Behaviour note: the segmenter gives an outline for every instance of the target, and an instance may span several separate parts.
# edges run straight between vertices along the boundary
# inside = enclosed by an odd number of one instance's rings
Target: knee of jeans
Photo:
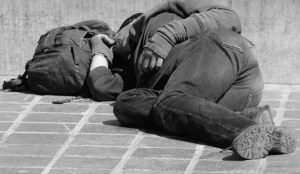
[[[125,104],[121,101],[115,101],[113,108],[113,112],[116,117],[117,118],[119,122],[123,124],[126,119],[124,118],[127,114],[126,113],[126,108]]]
[[[128,112],[132,109],[128,103],[131,99],[135,97],[135,96],[132,91],[128,91],[121,93],[116,99],[113,108],[113,112],[116,117],[119,121],[120,123],[125,124],[126,124],[127,121],[126,121],[130,115]]]
[[[155,91],[143,89],[134,89],[125,92],[119,95],[116,100],[114,106],[113,111],[120,123],[124,124],[131,125],[142,120],[146,120],[148,119],[151,112],[153,106],[157,99],[158,95],[159,94]]]
[[[157,101],[154,105],[152,111],[153,116],[156,123],[159,127],[166,130],[170,129],[168,124],[166,120],[170,120],[168,119],[172,116],[170,114],[171,112],[169,111],[173,109],[168,107],[179,97],[181,97],[179,93],[175,91],[173,92],[169,92],[171,93],[161,95]]]

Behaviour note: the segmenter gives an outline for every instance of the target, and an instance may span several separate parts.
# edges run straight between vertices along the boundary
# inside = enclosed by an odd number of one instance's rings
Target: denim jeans
[[[146,79],[145,88],[132,89],[121,94],[117,99],[114,106],[114,113],[120,122],[125,125],[144,128],[158,127],[172,134],[185,136],[211,143],[221,147],[231,145],[232,140],[236,137],[244,130],[255,123],[239,112],[247,108],[256,107],[259,103],[262,95],[263,87],[263,81],[257,60],[252,51],[253,45],[246,39],[240,35],[226,30],[219,29],[203,32],[196,37],[174,47],[165,61],[161,70]]]

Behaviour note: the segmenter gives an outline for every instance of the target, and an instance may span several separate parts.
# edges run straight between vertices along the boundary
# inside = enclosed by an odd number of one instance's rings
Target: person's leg
[[[170,78],[158,100],[155,104],[153,109],[153,113],[156,123],[162,128],[171,133],[190,136],[197,139],[209,141],[215,143],[219,146],[227,146],[231,144],[232,140],[248,127],[255,124],[255,122],[238,113],[235,112],[217,103],[238,79],[242,69],[244,68],[247,57],[244,54],[249,47],[244,39],[239,35],[224,31],[215,33],[211,31],[205,33],[191,41],[182,51],[186,53]]]
[[[262,74],[259,68],[258,63],[255,56],[253,55],[252,50],[253,49],[248,49],[244,54],[246,59],[248,60],[240,71],[239,76],[235,82],[234,82],[230,88],[217,102],[219,104],[231,110],[240,112],[246,110],[244,109],[256,107],[258,106],[262,96],[264,84]]]
[[[142,128],[152,128],[156,127],[153,116],[151,113],[152,108],[155,102],[157,101],[160,91],[152,90],[150,89],[140,88],[138,89],[134,89],[126,91],[120,94],[115,101],[113,110],[115,115],[120,123],[125,126],[135,127]]]

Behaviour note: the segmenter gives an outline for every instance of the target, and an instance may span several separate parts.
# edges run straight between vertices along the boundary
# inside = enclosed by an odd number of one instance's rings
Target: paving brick
[[[296,139],[300,139],[300,130],[298,129],[299,130],[294,130],[295,134],[294,135]]]
[[[79,122],[82,117],[82,115],[78,114],[73,114],[55,113],[56,114],[50,113],[31,113],[27,115],[23,121],[26,122],[49,122],[66,123],[75,123]]]
[[[265,168],[264,174],[272,174],[276,173],[281,174],[299,174],[300,168],[299,161],[290,162],[279,160],[281,161],[268,162],[267,165],[266,170]]]
[[[165,137],[145,137],[141,142],[139,145],[141,147],[157,147],[174,148],[185,148],[194,149],[196,146],[196,144],[185,141],[173,139]]]
[[[70,130],[68,131],[72,131],[76,126],[76,124],[63,124]]]
[[[0,111],[8,111],[19,112],[24,111],[27,105],[25,104],[21,104],[5,103],[0,103]]]
[[[287,110],[289,111],[285,111],[284,114],[284,118],[285,118],[300,119],[300,110]]]
[[[258,105],[262,106],[265,105],[269,105],[271,109],[278,108],[279,108],[280,104],[281,101],[279,100],[261,100],[260,104]]]
[[[300,101],[289,101],[287,102],[285,107],[288,109],[300,109]]]
[[[189,159],[193,157],[195,150],[193,149],[176,149],[158,148],[138,148],[133,155],[133,157],[152,158],[170,158],[185,159]]]
[[[43,168],[0,168],[0,173],[3,174],[38,174],[42,173]]]
[[[54,167],[57,168],[75,168],[100,169],[112,169],[117,165],[120,160],[119,158],[97,158],[79,157],[61,157],[57,162]]]
[[[21,93],[15,92],[0,92],[0,102],[18,102],[22,103],[25,102],[29,102],[33,100],[34,99],[34,95],[30,94]]]
[[[19,115],[19,113],[4,112],[0,112],[0,121],[14,121]]]
[[[62,145],[67,140],[68,136],[69,135],[63,134],[37,134],[31,133],[33,134],[14,133],[7,139],[6,143],[9,144],[41,144],[58,145]]]
[[[95,112],[98,113],[112,113],[113,111],[113,107],[109,105],[99,105],[96,110]]]
[[[131,158],[126,164],[125,166],[125,170],[130,169],[141,169],[160,170],[174,170],[179,171],[177,170],[184,171],[188,165],[190,161],[191,160],[179,160],[159,159],[155,159],[137,158]]]
[[[274,119],[277,115],[277,111],[275,110],[271,110],[271,114]]]
[[[87,124],[81,129],[80,133],[100,133],[117,134],[136,134],[138,133],[138,129],[129,128],[117,126],[104,125],[94,124]]]
[[[5,131],[10,127],[12,123],[0,123],[0,131]]]
[[[206,146],[200,158],[200,159],[213,160],[241,160],[241,158],[234,154],[231,150],[223,151],[222,150],[222,149],[211,147]]]
[[[282,99],[282,97],[283,93],[281,91],[277,90],[264,90],[263,95],[263,97],[261,98],[266,99]]]
[[[300,160],[300,151],[296,151],[296,152],[288,154],[283,154],[273,155],[269,155],[267,158],[268,162],[272,163],[273,162],[278,162],[278,159],[280,159],[280,161],[285,162],[299,162]]]
[[[205,172],[197,171],[192,173],[195,174],[206,174],[210,173],[215,174],[255,174],[258,172],[248,171],[228,171],[230,172],[226,171],[225,172],[221,171],[214,171],[210,172],[204,171]]]
[[[0,156],[7,155],[24,155],[41,156],[53,156],[60,147],[61,146],[49,145],[19,145],[5,144],[0,147]]]
[[[93,115],[89,118],[89,122],[92,123],[102,123],[108,121],[113,121],[117,120],[115,116],[110,114],[95,114]]]
[[[183,171],[167,170],[151,170],[139,169],[141,170],[135,169],[127,169],[129,170],[125,170],[121,173],[126,174],[182,174],[185,172]]]
[[[90,169],[67,169],[69,168],[63,169],[64,168],[60,169],[55,169],[57,168],[50,170],[49,174],[110,174],[111,172],[111,170],[99,169],[92,168]]]
[[[16,130],[16,132],[48,132],[65,133],[69,133],[68,129],[62,124],[57,124],[39,123],[22,123]]]
[[[283,121],[281,125],[282,126],[291,127],[292,128],[296,128],[300,129],[300,120],[289,120],[287,121]]]
[[[40,101],[42,102],[51,103],[54,101],[58,100],[71,99],[76,97],[74,96],[63,96],[49,95],[45,95],[45,97],[44,95]],[[72,101],[72,103],[88,104],[93,102],[92,101],[92,100],[88,98],[78,101]]]
[[[73,141],[72,145],[86,145],[111,146],[126,146],[130,145],[130,144],[135,137],[136,136],[130,135],[102,135],[84,134],[80,134],[78,135],[77,135],[75,140]]]
[[[51,158],[52,157],[40,157],[22,156],[0,156],[0,161],[1,167],[44,167],[50,162]]]
[[[74,113],[80,113],[85,111],[89,108],[88,107],[87,105],[69,104],[58,105],[54,104],[37,104],[33,109],[33,111],[38,112],[57,112]]]
[[[72,98],[74,96],[63,96],[49,95],[44,95],[41,99],[40,101],[43,102],[51,103],[55,100],[60,100]]]
[[[300,91],[296,91],[298,92],[294,92],[290,93],[289,98],[289,100],[300,100]]]
[[[223,173],[256,173],[256,168],[257,168],[259,164],[259,160],[255,160],[237,161],[219,161],[211,160],[213,161],[207,160],[199,160],[198,163],[195,168],[194,172],[195,174],[200,173],[209,173],[216,172]]]
[[[128,148],[122,147],[94,147],[88,146],[90,147],[84,146],[70,146],[64,154],[64,156],[70,157],[71,156],[88,157],[92,157],[113,158],[121,158],[124,153],[128,150]]]
[[[78,125],[75,124],[65,124],[66,127],[71,131]]]

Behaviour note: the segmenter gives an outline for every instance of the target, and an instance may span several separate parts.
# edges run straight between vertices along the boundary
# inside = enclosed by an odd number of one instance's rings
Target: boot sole
[[[237,137],[233,140],[232,146],[232,150],[236,153],[241,157],[245,159],[255,159],[262,158],[268,155],[270,150],[271,150],[275,142],[272,134],[274,129],[274,125],[264,124],[255,124],[244,131]]]
[[[286,128],[279,127],[275,127],[274,131],[273,132],[273,138],[275,142],[272,149],[271,150],[272,153],[284,153],[282,154],[290,153],[294,152],[296,148],[296,144],[297,144],[296,140],[292,135],[290,131]]]

